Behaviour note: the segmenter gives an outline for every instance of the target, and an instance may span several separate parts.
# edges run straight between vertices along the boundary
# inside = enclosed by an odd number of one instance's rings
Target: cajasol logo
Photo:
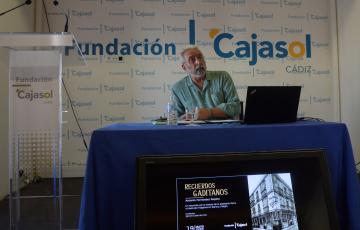
[[[209,36],[213,41],[215,54],[222,58],[231,58],[235,57],[245,59],[249,59],[249,65],[256,65],[259,58],[285,58],[289,57],[297,59],[304,58],[311,58],[311,35],[306,33],[304,41],[287,41],[281,40],[277,41],[261,40],[261,37],[254,33],[246,40],[236,37],[230,33],[220,33],[220,29],[214,28],[209,31]],[[189,22],[189,43],[194,45],[196,44],[195,31],[195,20],[191,19]],[[234,47],[234,49],[227,48],[229,47]]]
[[[231,58],[235,57],[245,59],[249,59],[249,65],[256,65],[256,64],[260,58],[278,58],[280,59],[290,57],[296,59],[307,58],[311,58],[311,34],[306,34],[303,41],[296,40],[292,41],[288,41],[280,40],[276,41],[262,40],[260,39],[262,38],[255,33],[251,34],[249,41],[234,37],[234,35],[230,33],[219,33],[219,29],[212,29],[209,33],[210,38],[214,38],[214,50],[217,55],[222,58]],[[234,49],[227,48],[229,47],[234,47]]]
[[[53,92],[52,90],[48,91],[36,91],[34,92],[33,90],[27,91],[21,89],[17,89],[16,91],[18,98],[23,99],[25,99],[31,101],[39,99],[52,99],[53,97]]]
[[[231,33],[220,33],[220,29],[214,29],[210,29],[209,36],[213,40],[214,50],[217,56],[223,58],[234,58],[249,59],[249,65],[256,65],[259,59],[274,58],[282,59],[287,58],[301,59],[304,58],[311,58],[311,34],[306,34],[303,39],[290,41],[280,40],[274,41],[266,40],[262,40],[260,35],[253,33],[248,37],[242,38],[236,37]],[[116,37],[107,43],[89,42],[79,43],[79,48],[83,55],[105,55],[128,56],[128,55],[143,56],[154,55],[152,56],[171,55],[176,55],[176,44],[172,42],[162,42],[159,37],[153,40],[146,38],[138,40],[132,39],[130,41],[122,41]],[[188,25],[189,36],[188,37],[190,45],[196,45],[196,28],[194,19],[190,19]],[[69,51],[74,49],[74,47],[66,47],[65,51],[65,55],[69,55]]]

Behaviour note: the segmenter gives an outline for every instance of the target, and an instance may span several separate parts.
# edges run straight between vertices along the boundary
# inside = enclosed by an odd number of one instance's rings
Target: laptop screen
[[[260,152],[186,155],[174,156],[145,156],[137,158],[137,187],[136,212],[136,230],[209,230],[232,229],[304,229],[308,230],[329,229],[339,229],[330,190],[328,170],[325,159],[325,153],[321,150],[296,150],[292,151]]]
[[[296,122],[297,116],[297,112],[300,98],[301,86],[248,86],[247,93],[246,103],[245,108],[245,114],[244,123],[249,124],[276,123]]]

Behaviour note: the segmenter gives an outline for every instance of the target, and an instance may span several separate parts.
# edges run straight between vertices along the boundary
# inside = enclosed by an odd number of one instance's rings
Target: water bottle
[[[167,105],[167,125],[175,125],[179,124],[177,122],[177,112],[174,105],[173,97],[171,96],[169,101]]]

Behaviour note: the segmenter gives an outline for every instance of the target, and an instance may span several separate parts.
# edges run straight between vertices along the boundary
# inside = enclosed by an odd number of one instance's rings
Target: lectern
[[[62,153],[61,149],[62,141],[62,100],[61,91],[62,65],[66,62],[76,65],[83,65],[85,61],[74,37],[71,33],[0,33],[1,62],[8,63],[9,87],[9,186],[10,229],[36,229],[62,229],[63,220],[62,207]],[[31,189],[26,185],[43,179],[47,187],[37,192],[36,186]],[[65,50],[71,49],[70,53]],[[35,213],[40,215],[33,215]]]

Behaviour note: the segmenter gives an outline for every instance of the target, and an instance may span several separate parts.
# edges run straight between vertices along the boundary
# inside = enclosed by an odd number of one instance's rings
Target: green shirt
[[[215,107],[220,109],[226,114],[231,117],[234,117],[240,114],[240,101],[233,82],[229,73],[222,71],[206,71],[206,78],[204,82],[203,89],[201,90],[194,84],[190,76],[185,77],[181,80],[175,83],[172,88],[173,100],[179,117],[180,116],[185,113],[185,109],[198,107],[201,108],[213,108]]]

